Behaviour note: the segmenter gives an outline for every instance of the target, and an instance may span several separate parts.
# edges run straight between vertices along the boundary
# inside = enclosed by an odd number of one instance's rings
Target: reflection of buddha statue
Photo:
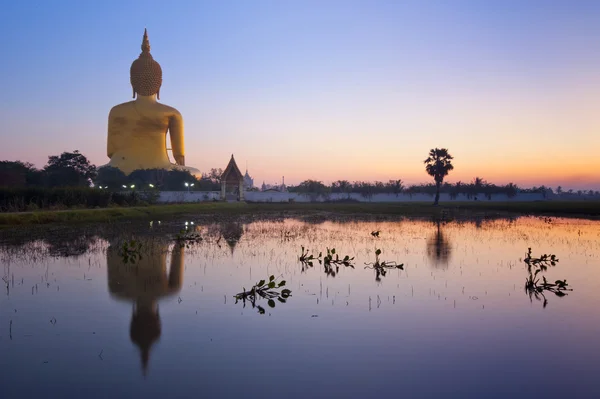
[[[107,152],[110,161],[106,166],[115,167],[128,174],[137,169],[175,169],[186,170],[198,177],[202,176],[196,168],[185,167],[184,130],[182,115],[176,109],[157,102],[162,81],[162,71],[160,65],[155,61],[150,53],[150,44],[145,30],[142,45],[142,53],[132,64],[130,71],[130,79],[133,90],[133,95],[136,100],[118,105],[112,108],[109,114],[108,129]],[[173,154],[176,164],[171,163],[167,154],[166,139],[167,130],[169,132]]]
[[[171,254],[170,270],[167,275],[167,253],[169,244],[165,243],[164,245],[155,244],[142,252],[142,259],[132,263],[125,263],[120,255],[118,246],[110,246],[107,252],[108,278],[109,291],[113,298],[134,302],[130,331],[131,340],[140,348],[144,374],[146,373],[151,346],[161,335],[161,325],[157,300],[177,293],[181,290],[183,276],[184,248],[175,245]]]

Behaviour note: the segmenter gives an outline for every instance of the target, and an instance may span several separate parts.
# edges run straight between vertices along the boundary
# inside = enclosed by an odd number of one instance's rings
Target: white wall
[[[163,203],[172,203],[195,202],[199,202],[208,201],[219,200],[220,196],[220,191],[189,191],[191,192],[183,191],[161,191],[159,197],[158,202]]]
[[[364,202],[382,203],[383,202],[432,202],[435,197],[427,194],[415,194],[411,196],[407,194],[375,194],[369,198],[365,198],[361,194],[355,193],[346,194],[334,193],[330,194],[327,198],[321,196],[317,197],[295,193],[270,191],[266,192],[248,191],[244,191],[245,200],[252,202],[291,202],[309,202],[313,201],[320,202],[327,200],[331,201],[349,199]],[[196,202],[220,200],[220,191],[161,191],[158,202],[165,203],[173,203]],[[545,200],[542,194],[523,193],[509,199],[505,194],[492,195],[491,200],[489,200],[483,195],[477,195],[478,201],[509,201],[513,202],[518,201],[536,201]],[[456,199],[452,200],[449,195],[442,193],[440,196],[440,201],[474,201],[473,197],[470,199],[465,195],[458,195]]]
[[[252,192],[245,192],[245,197],[247,201],[256,202],[289,202],[290,199],[296,202],[309,202],[313,201],[322,202],[327,199],[332,201],[348,199],[355,200],[362,202],[432,202],[435,197],[427,194],[415,194],[411,196],[407,194],[375,194],[369,198],[365,198],[361,194],[355,193],[346,194],[332,193],[327,198],[310,196],[295,193],[281,192]],[[544,200],[543,194],[537,194],[523,193],[511,198],[503,194],[492,195],[491,200],[489,200],[483,195],[477,195],[478,201],[537,201]],[[456,199],[452,200],[449,194],[441,194],[440,195],[440,201],[474,201],[473,197],[470,199],[465,195],[458,195]]]

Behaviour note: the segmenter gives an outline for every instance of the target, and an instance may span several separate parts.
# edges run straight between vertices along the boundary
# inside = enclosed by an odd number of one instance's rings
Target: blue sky
[[[4,4],[0,35],[2,90],[0,159],[22,159],[43,167],[48,155],[78,148],[99,166],[109,161],[105,156],[107,113],[113,105],[131,100],[128,68],[139,53],[144,26],[148,31],[153,55],[163,68],[162,102],[180,109],[185,119],[187,163],[202,170],[225,166],[232,152],[243,170],[247,161],[257,181],[276,182],[284,175],[293,184],[309,177],[321,180],[383,180],[398,178],[411,182],[428,181],[422,163],[430,147],[447,147],[457,160],[450,181],[469,180],[478,175],[492,181],[600,188],[598,145],[600,122],[600,1],[199,1],[110,1],[21,1]]]

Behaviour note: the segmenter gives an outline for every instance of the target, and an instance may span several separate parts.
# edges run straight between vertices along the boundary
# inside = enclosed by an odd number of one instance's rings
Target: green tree
[[[436,189],[436,193],[434,203],[434,205],[438,205],[439,201],[440,187],[444,179],[454,167],[451,162],[453,158],[449,153],[447,149],[444,148],[440,149],[436,148],[430,150],[428,158],[424,161],[427,173],[434,178]]]
[[[38,170],[30,163],[26,163],[19,161],[0,161],[0,186],[11,187],[41,186],[43,182],[42,177],[42,172]]]
[[[211,168],[210,172],[207,174],[207,178],[211,180],[211,182],[212,182],[219,185],[219,189],[220,189],[221,179],[222,173],[223,175],[223,170],[220,168]]]
[[[507,197],[511,198],[515,197],[518,193],[518,186],[511,182],[507,185],[505,187],[505,192],[507,196]]]
[[[331,188],[332,192],[337,193],[342,193],[349,194],[352,190],[352,186],[350,182],[346,180],[339,180],[332,183]]]
[[[47,164],[44,169],[46,184],[52,187],[63,186],[89,186],[92,181],[97,177],[97,167],[90,163],[88,159],[76,150],[73,152],[64,152],[59,156],[50,156]]]
[[[326,197],[330,192],[330,187],[325,186],[321,181],[318,181],[309,179],[304,181],[295,187],[295,191],[302,194],[309,195],[312,202],[316,201],[319,196]]]
[[[386,190],[396,195],[396,197],[401,193],[403,192],[404,188],[403,181],[400,179],[397,180],[389,180],[387,184],[386,185]]]
[[[112,191],[121,191],[124,184],[125,186],[129,182],[127,177],[120,169],[108,166],[105,166],[98,169],[96,178],[94,182],[95,186]]]

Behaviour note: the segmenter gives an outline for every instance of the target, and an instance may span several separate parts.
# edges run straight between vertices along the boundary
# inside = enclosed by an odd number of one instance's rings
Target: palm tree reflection
[[[159,338],[161,334],[161,324],[158,306],[158,300],[176,294],[181,290],[183,277],[184,249],[178,245],[173,246],[170,259],[170,267],[167,273],[167,259],[170,243],[143,243],[142,257],[133,264],[125,263],[120,253],[118,245],[112,245],[107,249],[108,286],[112,298],[133,302],[132,317],[130,327],[130,337],[132,342],[140,348],[143,374],[146,375],[151,347]]]
[[[427,256],[435,267],[444,269],[448,268],[452,250],[450,241],[447,236],[443,233],[440,221],[435,221],[436,228],[432,235],[427,240]]]

